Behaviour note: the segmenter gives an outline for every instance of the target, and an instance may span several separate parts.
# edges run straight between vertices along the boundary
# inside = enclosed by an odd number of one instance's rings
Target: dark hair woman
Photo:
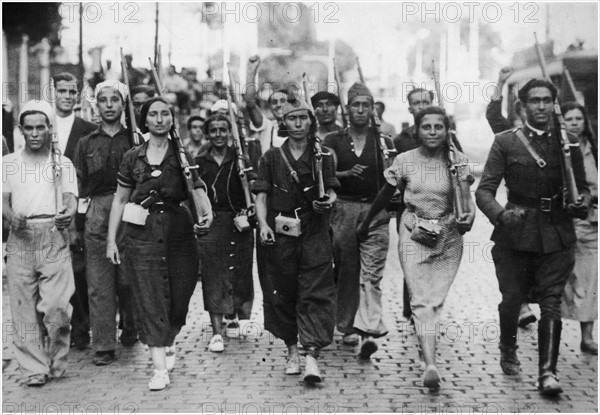
[[[247,220],[254,216],[254,205],[247,206],[242,181],[240,177],[236,150],[229,144],[232,140],[232,125],[228,118],[217,113],[211,116],[204,124],[204,132],[209,141],[209,147],[195,159],[198,166],[200,177],[208,185],[208,194],[214,213],[214,218],[210,234],[199,241],[204,309],[209,312],[213,333],[208,347],[211,352],[219,353],[224,351],[224,343],[221,328],[224,316],[226,320],[226,332],[228,337],[237,337],[240,333],[240,320],[250,320],[254,296],[253,277],[252,273],[254,244],[254,234]],[[245,170],[249,182],[256,180],[256,173]],[[245,159],[245,166],[250,163]]]
[[[189,209],[182,204],[189,196],[174,146],[169,139],[169,132],[175,127],[172,106],[164,98],[156,97],[145,102],[141,110],[141,131],[150,133],[150,139],[143,144],[128,151],[123,158],[117,177],[118,185],[111,209],[107,241],[107,256],[112,263],[120,263],[121,257],[115,241],[117,230],[122,221],[127,222],[125,249],[122,258],[130,276],[134,298],[134,308],[140,341],[148,345],[155,369],[154,374],[148,385],[151,391],[164,389],[170,382],[168,371],[173,367],[175,360],[174,340],[185,323],[190,299],[196,285],[198,272],[198,254],[194,234],[206,234],[213,218],[203,181],[194,173],[194,190],[204,206],[204,211],[209,212],[199,224],[194,224]]]
[[[447,141],[450,123],[445,111],[438,107],[429,107],[416,114],[415,123],[421,144],[418,148],[398,155],[390,168],[385,171],[386,183],[376,198],[363,222],[359,226],[357,232],[360,240],[368,233],[369,225],[373,217],[384,208],[397,189],[401,191],[406,208],[402,216],[399,231],[399,251],[400,261],[409,292],[412,315],[426,368],[423,378],[423,386],[436,390],[440,384],[440,377],[436,365],[436,343],[435,328],[440,319],[442,306],[460,265],[463,249],[462,234],[470,230],[474,220],[476,210],[470,195],[466,157],[460,151],[456,155],[459,182],[463,197],[463,206],[469,207],[461,217],[456,217],[454,210],[452,181],[450,176]],[[424,229],[431,233],[423,236]]]
[[[583,155],[586,177],[592,198],[592,204],[586,219],[573,219],[577,238],[577,242],[575,246],[575,267],[565,287],[562,304],[562,317],[580,321],[582,337],[581,350],[585,353],[598,354],[598,347],[593,337],[593,327],[598,314],[597,296],[598,288],[598,211],[597,207],[598,193],[597,143],[590,128],[585,107],[575,102],[566,102],[561,108],[567,131],[578,137],[581,151]]]

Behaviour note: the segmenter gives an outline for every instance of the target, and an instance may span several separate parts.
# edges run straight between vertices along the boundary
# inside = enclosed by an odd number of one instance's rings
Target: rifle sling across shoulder
[[[299,177],[297,173],[293,168],[282,147],[279,147],[279,150],[282,157],[292,177],[297,184],[300,185],[300,182]]]
[[[513,130],[517,136],[522,143],[526,148],[532,157],[533,157],[540,168],[544,168],[547,164],[541,157],[533,147],[520,128]]]

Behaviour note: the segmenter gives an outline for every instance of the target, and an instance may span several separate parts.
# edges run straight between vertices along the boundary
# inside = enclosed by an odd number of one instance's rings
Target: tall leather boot
[[[551,396],[555,396],[561,393],[562,389],[558,381],[556,374],[557,359],[558,359],[562,325],[562,321],[541,318],[538,324],[539,369],[539,390],[544,395]]]
[[[500,343],[499,347],[501,352],[500,365],[503,371],[507,375],[518,375],[520,371],[520,361],[518,360],[517,353],[518,346],[517,345],[518,319],[518,309],[508,309],[499,307],[500,331]]]

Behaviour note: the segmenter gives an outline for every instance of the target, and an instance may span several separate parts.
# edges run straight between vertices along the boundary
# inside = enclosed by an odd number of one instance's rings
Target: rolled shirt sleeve
[[[131,150],[125,154],[120,166],[119,170],[117,174],[117,183],[121,186],[127,188],[135,188],[135,181],[132,173],[133,169],[133,165],[135,161],[136,156],[136,152]]]
[[[67,158],[63,156],[61,166],[62,166],[61,181],[62,189],[63,193],[72,193],[75,197],[79,196],[77,176],[76,170],[74,164]]]
[[[271,170],[270,165],[269,158],[272,153],[273,152],[269,151],[262,156],[259,161],[258,166],[258,172],[256,181],[253,182],[251,188],[252,193],[257,194],[262,192],[266,193],[270,195],[272,191],[272,183]]]

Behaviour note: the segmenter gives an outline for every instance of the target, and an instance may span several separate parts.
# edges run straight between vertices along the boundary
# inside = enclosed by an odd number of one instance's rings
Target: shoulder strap
[[[282,147],[278,147],[278,148],[283,159],[290,173],[294,180],[297,184],[301,184],[297,173],[292,167]]]
[[[544,168],[547,164],[536,151],[531,145],[531,144],[524,134],[520,128],[516,128],[518,129],[513,130],[522,143],[526,148],[532,157],[533,157],[540,168]]]

